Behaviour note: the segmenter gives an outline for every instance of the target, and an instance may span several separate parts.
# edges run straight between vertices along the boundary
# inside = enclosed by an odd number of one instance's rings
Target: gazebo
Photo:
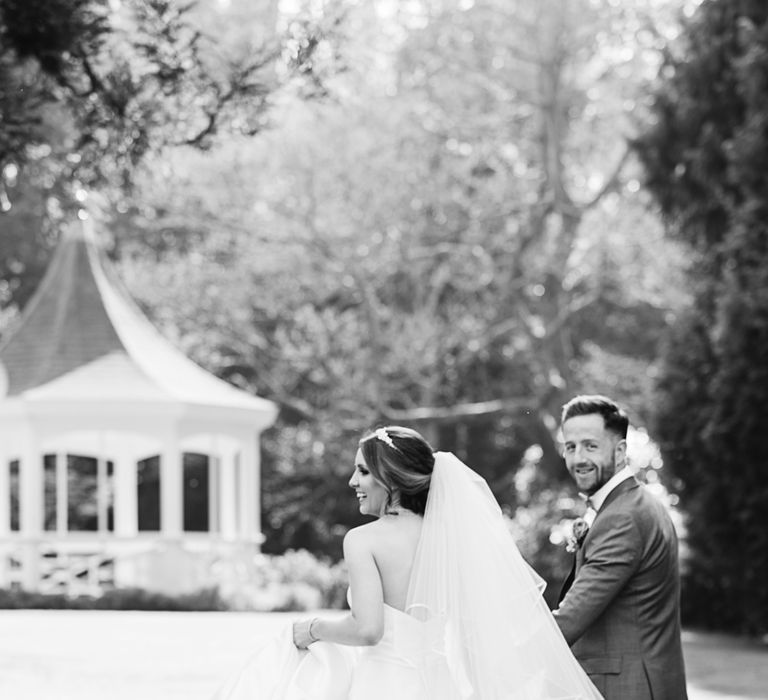
[[[0,344],[0,587],[20,587],[28,590],[99,593],[106,586],[135,586],[168,593],[188,592],[215,584],[223,569],[241,566],[257,553],[260,542],[260,433],[272,424],[277,413],[274,403],[247,393],[211,375],[168,344],[125,293],[102,253],[86,218],[65,230],[41,285]]]

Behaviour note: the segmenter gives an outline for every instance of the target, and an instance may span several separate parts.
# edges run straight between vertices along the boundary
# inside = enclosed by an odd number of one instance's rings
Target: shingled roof
[[[265,411],[273,415],[276,407],[271,402],[244,392],[215,377],[194,363],[164,339],[123,291],[95,242],[87,222],[79,222],[65,231],[42,282],[15,325],[7,331],[0,345],[0,359],[7,374],[7,398],[20,397],[45,400],[146,401],[174,402]]]

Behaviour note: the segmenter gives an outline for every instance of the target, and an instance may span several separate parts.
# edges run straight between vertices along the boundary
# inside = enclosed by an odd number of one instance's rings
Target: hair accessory
[[[392,439],[387,432],[385,428],[377,428],[374,433],[376,438],[380,440],[386,444],[393,449],[397,449]]]

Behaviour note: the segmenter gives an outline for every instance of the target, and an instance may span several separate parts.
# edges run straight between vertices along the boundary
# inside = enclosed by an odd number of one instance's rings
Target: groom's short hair
[[[567,402],[563,407],[561,415],[561,425],[570,418],[583,415],[598,414],[603,417],[605,428],[618,435],[621,439],[626,439],[629,423],[628,416],[620,406],[610,399],[601,395],[579,395]]]

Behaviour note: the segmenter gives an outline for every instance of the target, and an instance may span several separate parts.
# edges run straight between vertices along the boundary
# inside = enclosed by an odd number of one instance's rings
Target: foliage
[[[46,194],[22,186],[11,180],[13,184],[11,195],[14,201],[13,213],[0,213],[0,309],[0,331],[28,302],[42,278],[57,240],[58,229],[46,221]]]
[[[380,422],[404,422],[422,429],[439,448],[454,450],[482,473],[504,505],[517,506],[513,477],[528,446],[541,445],[538,487],[565,480],[554,436],[559,408],[565,398],[582,389],[607,391],[634,406],[639,423],[647,412],[652,365],[668,309],[675,305],[676,250],[665,243],[634,178],[636,166],[621,151],[639,89],[629,79],[652,66],[656,39],[643,46],[634,38],[647,21],[640,3],[611,11],[610,3],[543,4],[484,1],[469,7],[437,2],[430,13],[386,17],[375,2],[351,8],[337,31],[342,72],[329,81],[327,99],[306,104],[288,100],[274,109],[275,127],[255,142],[232,141],[206,156],[180,149],[153,162],[142,178],[142,206],[111,214],[110,227],[127,284],[162,330],[203,366],[238,385],[278,401],[282,408],[279,426],[265,437],[264,510],[268,552],[303,546],[338,557],[341,533],[357,520],[353,500],[343,494],[356,439],[364,428]]]
[[[694,296],[693,306],[680,315],[668,342],[659,387],[660,400],[656,420],[667,464],[679,480],[680,493],[686,505],[691,558],[685,584],[684,612],[689,623],[758,634],[768,631],[768,595],[763,584],[768,573],[768,540],[763,517],[768,504],[767,446],[764,437],[768,395],[768,186],[767,173],[768,151],[768,8],[761,2],[715,2],[704,2],[686,29],[683,43],[665,65],[648,129],[636,144],[648,172],[648,182],[669,221],[672,234],[689,245],[694,257],[689,276]]]
[[[204,154],[188,145],[168,149],[163,128],[134,169],[130,199],[108,187],[90,195],[89,207],[112,237],[108,243],[129,288],[160,330],[198,363],[236,385],[279,402],[279,424],[264,436],[263,483],[265,552],[304,547],[337,559],[343,532],[360,519],[346,484],[357,439],[363,429],[381,422],[404,422],[419,428],[440,448],[453,450],[484,475],[510,514],[519,506],[537,509],[535,493],[543,493],[536,520],[556,525],[566,476],[556,445],[557,414],[564,399],[581,390],[602,390],[631,405],[638,424],[647,416],[655,355],[669,312],[683,297],[677,280],[678,250],[666,241],[637,179],[637,163],[628,155],[625,142],[641,99],[640,80],[654,72],[670,16],[640,0],[618,4],[608,0],[480,0],[474,3],[444,2],[301,3],[311,11],[296,18],[278,12],[276,24],[287,37],[288,64],[304,79],[300,90],[271,95],[270,127],[254,139],[222,134]],[[530,502],[520,499],[514,479],[529,446],[539,446]],[[546,548],[547,526],[537,527],[535,544]],[[228,29],[221,32],[223,47],[233,42]]]
[[[287,27],[277,27],[277,1],[269,0],[255,7],[246,0],[234,0],[229,3],[183,3],[166,0],[0,0],[0,231],[0,307],[22,308],[39,280],[62,222],[75,215],[87,197],[108,197],[113,206],[127,207],[136,169],[147,157],[160,157],[164,150],[184,145],[205,151],[230,134],[252,136],[267,128],[270,102],[281,89],[296,85],[303,95],[322,95],[327,61],[318,56],[325,44],[325,33],[333,33],[333,21],[293,23]],[[0,330],[8,319],[0,318]]]
[[[561,585],[569,572],[574,556],[566,551],[564,533],[573,519],[581,515],[578,502],[565,487],[538,490],[528,502],[518,507],[510,524],[510,530],[525,560],[548,583],[543,594],[550,608],[556,608]],[[525,468],[518,475],[524,474]]]
[[[158,611],[222,611],[228,608],[215,589],[202,590],[196,593],[174,596],[152,592],[135,588],[124,588],[105,591],[102,595],[97,597],[88,595],[73,597],[62,594],[46,594],[20,590],[0,590],[0,609],[65,609],[88,610],[135,610]]]
[[[161,0],[146,2],[131,1],[112,6],[93,0],[3,0],[0,7],[3,52],[1,63],[10,79],[2,93],[3,100],[25,100],[2,111],[0,164],[12,163],[20,167],[42,150],[50,161],[53,149],[67,149],[68,177],[91,186],[104,181],[124,181],[143,157],[167,143],[208,146],[221,127],[230,125],[247,134],[254,133],[262,127],[266,98],[272,89],[266,67],[274,60],[276,47],[261,47],[245,59],[233,62],[212,52],[211,40],[205,37],[190,18],[190,6]],[[65,141],[54,140],[50,120],[64,123]],[[11,128],[18,120],[21,128]]]
[[[138,588],[123,588],[107,589],[100,596],[84,595],[73,596],[62,593],[39,593],[22,590],[0,590],[0,609],[62,609],[97,610],[211,611],[241,610],[268,612],[293,611],[340,608],[346,607],[347,573],[343,563],[332,563],[303,550],[289,551],[279,556],[257,555],[249,566],[243,567],[247,572],[247,580],[239,581],[223,580],[216,586],[187,594],[171,595]]]
[[[236,0],[213,8],[205,4],[179,3],[166,0],[124,0],[118,4],[97,0],[1,0],[0,9],[0,123],[0,169],[11,163],[17,169],[44,160],[61,168],[59,175],[88,187],[130,183],[135,167],[150,153],[157,155],[164,147],[185,145],[208,150],[223,133],[255,135],[265,128],[269,100],[277,89],[295,81],[304,94],[322,94],[330,61],[321,55],[338,19],[332,12],[324,21],[297,20],[278,29],[277,2],[268,0],[255,9],[245,0]]]
[[[289,550],[280,556],[261,555],[256,558],[255,564],[244,587],[240,587],[236,593],[228,594],[225,587],[219,588],[231,609],[262,611],[294,611],[339,608],[347,607],[346,595],[348,584],[346,568],[343,563],[331,563],[327,559],[317,557],[305,550]]]

